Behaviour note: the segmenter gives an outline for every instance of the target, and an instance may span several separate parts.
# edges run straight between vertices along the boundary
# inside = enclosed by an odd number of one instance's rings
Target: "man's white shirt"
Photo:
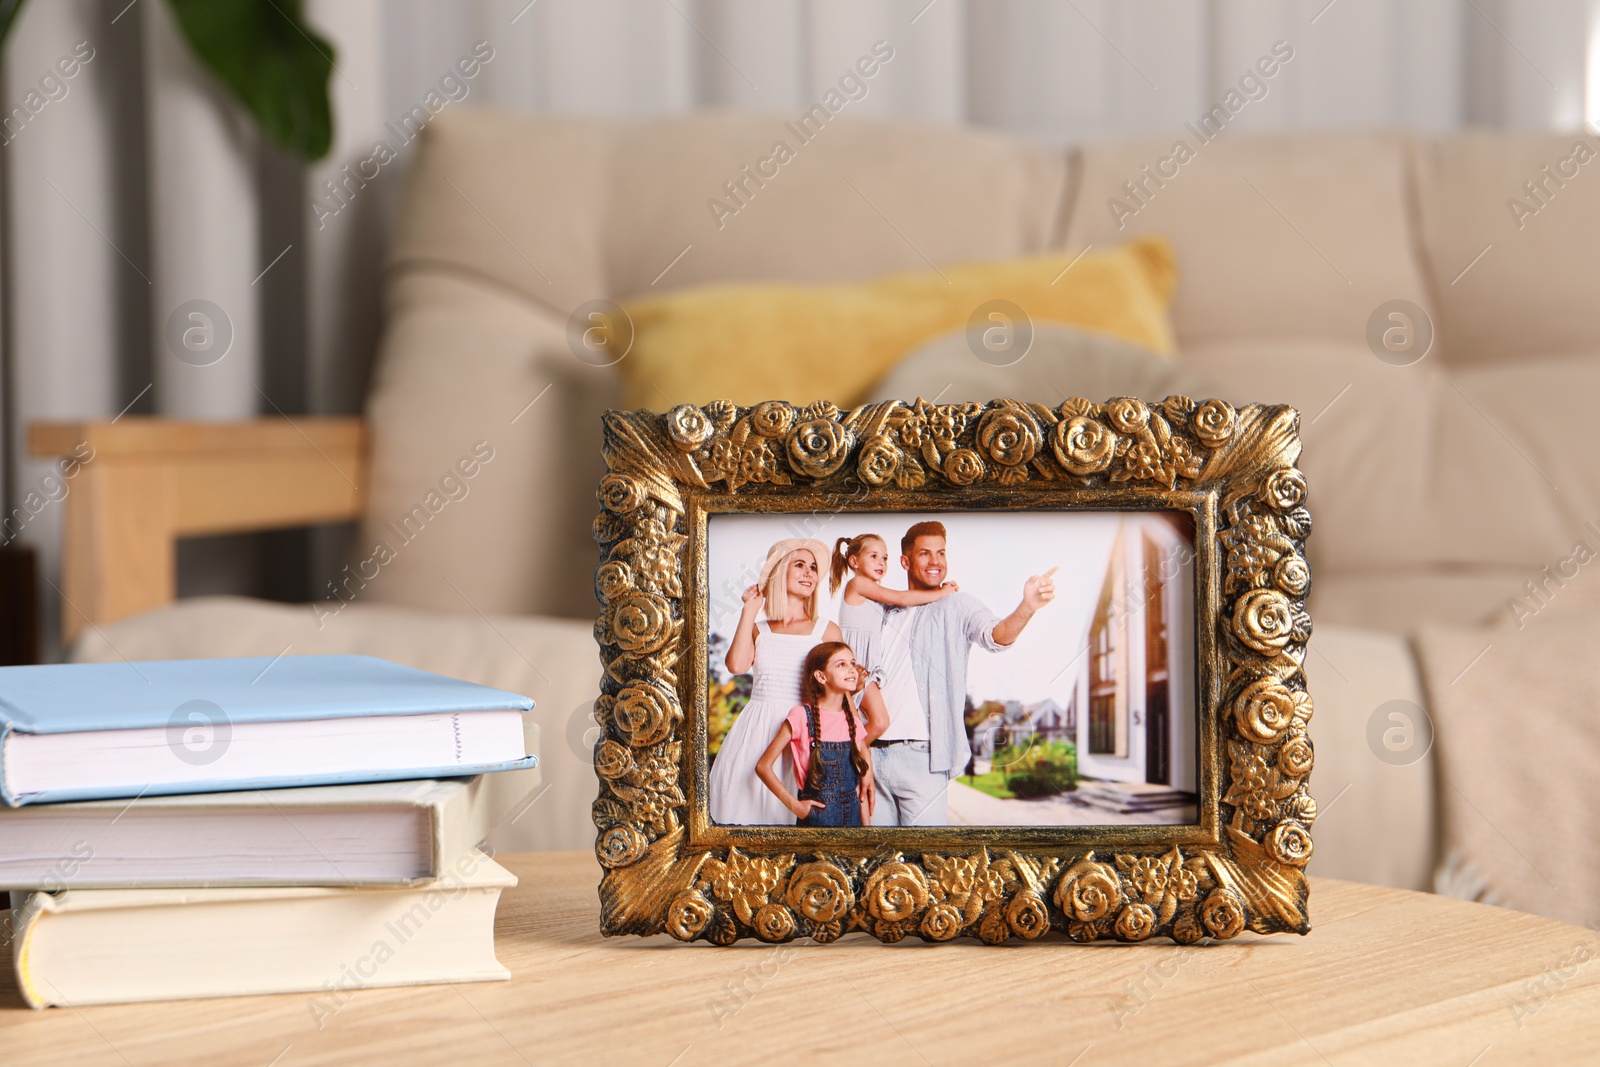
[[[879,647],[879,665],[884,677],[882,691],[890,722],[879,741],[915,740],[926,741],[930,737],[927,711],[921,704],[911,656],[910,638],[915,613],[923,609],[918,606],[887,611],[885,615]]]

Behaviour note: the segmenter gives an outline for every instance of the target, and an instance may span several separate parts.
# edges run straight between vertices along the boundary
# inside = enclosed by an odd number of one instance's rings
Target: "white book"
[[[514,876],[477,850],[460,858],[443,877],[417,886],[389,888],[290,888],[69,890],[60,894],[32,893],[15,909],[15,966],[19,989],[32,1008],[297,992],[316,994],[312,1009],[335,1014],[352,992],[365,988],[509,979],[510,973],[494,958],[494,913],[501,891],[517,884]]]
[[[531,768],[474,777],[165,796],[0,808],[0,890],[273,885],[396,885],[438,877],[535,795],[541,771]],[[536,725],[528,723],[528,745],[537,745]]]

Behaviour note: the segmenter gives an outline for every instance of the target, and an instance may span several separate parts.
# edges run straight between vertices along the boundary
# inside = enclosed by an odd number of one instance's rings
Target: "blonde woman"
[[[719,824],[764,825],[795,825],[796,815],[756,776],[757,763],[789,711],[801,703],[801,681],[806,655],[820,642],[841,640],[839,628],[820,614],[819,605],[823,574],[821,565],[830,558],[826,546],[814,539],[791,538],[777,542],[769,551],[757,583],[745,591],[740,617],[725,662],[731,674],[753,673],[751,697],[723,740],[710,772],[708,803],[710,819]],[[781,759],[780,777],[793,793],[796,779],[791,756]]]

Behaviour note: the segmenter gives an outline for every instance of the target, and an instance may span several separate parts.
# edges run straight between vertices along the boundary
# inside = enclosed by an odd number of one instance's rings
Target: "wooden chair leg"
[[[173,527],[168,471],[155,464],[108,461],[85,463],[66,501],[62,581],[62,627],[64,640],[70,643],[85,627],[104,623],[172,602],[176,593],[175,531]]]

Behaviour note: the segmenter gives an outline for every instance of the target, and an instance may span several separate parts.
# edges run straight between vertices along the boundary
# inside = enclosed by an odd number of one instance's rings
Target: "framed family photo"
[[[742,939],[831,941],[857,930],[882,940],[1032,939],[1056,930],[1077,941],[1228,938],[1242,931],[1306,933],[1312,752],[1303,661],[1310,630],[1304,541],[1310,530],[1294,409],[1171,396],[1162,401],[951,404],[884,402],[844,412],[830,404],[684,405],[667,412],[608,412],[596,582],[604,681],[594,714],[606,731],[595,750],[603,931],[725,943]]]

